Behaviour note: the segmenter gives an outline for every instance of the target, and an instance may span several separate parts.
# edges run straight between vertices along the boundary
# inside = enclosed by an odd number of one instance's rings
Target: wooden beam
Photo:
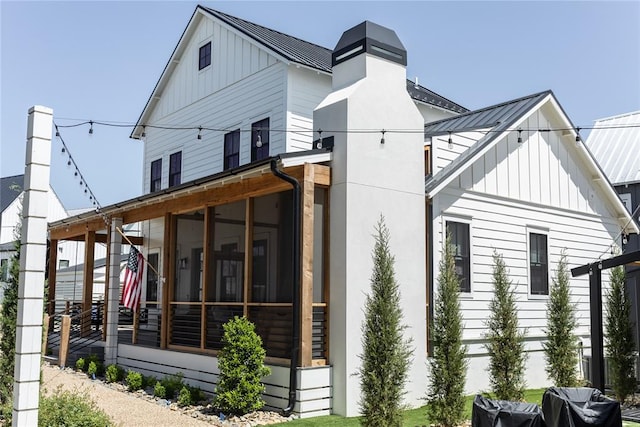
[[[162,283],[162,302],[161,341],[161,348],[166,349],[168,345],[169,328],[170,318],[170,306],[169,302],[171,297],[171,288],[170,283],[173,283],[175,271],[174,258],[173,253],[174,253],[176,233],[176,224],[175,219],[169,212],[164,215],[163,263],[163,277],[159,278]]]
[[[102,335],[102,340],[106,342],[106,337],[108,314],[107,308],[108,306],[109,284],[110,280],[110,268],[111,236],[110,231],[107,235],[106,249],[107,247],[105,261],[106,261],[105,268],[105,281],[103,301],[102,314],[102,328],[103,326]]]
[[[572,277],[577,277],[589,273],[592,265],[597,264],[603,270],[615,267],[621,265],[625,265],[634,263],[640,260],[640,251],[634,251],[592,263],[583,265],[572,269],[571,270]]]
[[[324,186],[328,187],[331,183],[331,167],[327,166],[315,164],[305,164],[314,170],[313,175],[313,180],[316,185]]]
[[[85,220],[81,222],[67,225],[60,225],[56,227],[50,227],[49,230],[51,239],[62,240],[73,240],[72,238],[79,236],[84,236],[86,231],[92,230],[90,231],[106,230],[104,219],[96,214],[97,217]]]
[[[143,245],[143,237],[137,236],[126,235],[126,238],[130,240],[133,244],[139,246]],[[109,238],[108,233],[107,235],[103,234],[97,234],[95,239],[96,243],[102,243],[106,244]],[[70,241],[84,241],[84,234],[76,236],[71,236],[63,240]],[[128,244],[124,238],[123,239],[123,243]]]
[[[84,314],[81,319],[81,336],[85,336],[89,334],[91,329],[91,308],[92,304],[93,282],[94,265],[95,245],[95,231],[88,230],[85,234],[85,251],[83,277],[83,301],[82,310]]]
[[[248,318],[249,316],[247,303],[251,297],[250,287],[252,286],[252,275],[253,271],[252,267],[253,255],[253,236],[254,208],[254,198],[250,198],[246,200],[245,207],[245,239],[244,246],[245,244],[244,273],[244,283],[243,312],[244,316]]]
[[[302,184],[302,208],[301,213],[302,217],[301,268],[301,276],[300,311],[301,315],[300,344],[301,353],[300,362],[300,366],[305,367],[312,366],[313,293],[313,276],[314,222],[314,176],[315,168],[309,164],[304,164],[304,178]]]
[[[55,314],[55,304],[56,282],[57,263],[58,245],[58,240],[50,239],[49,254],[48,282],[48,292],[46,312],[51,316]]]

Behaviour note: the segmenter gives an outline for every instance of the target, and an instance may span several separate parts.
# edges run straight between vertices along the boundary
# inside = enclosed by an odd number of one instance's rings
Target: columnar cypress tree
[[[610,273],[611,286],[606,299],[606,306],[607,312],[606,316],[605,333],[606,354],[609,360],[612,386],[617,400],[622,402],[635,391],[636,382],[634,370],[634,364],[636,357],[636,346],[634,341],[632,324],[630,318],[631,302],[626,292],[625,285],[626,278],[623,265],[612,269]]]
[[[431,334],[433,345],[433,354],[429,360],[430,370],[430,383],[427,398],[427,415],[431,423],[438,426],[451,427],[459,425],[464,419],[464,390],[467,369],[466,348],[462,343],[462,336],[463,326],[459,300],[460,282],[455,270],[454,250],[447,236],[442,258],[439,265],[438,285],[437,292],[435,296],[433,320],[431,327]]]
[[[525,332],[518,329],[518,317],[514,291],[511,287],[511,282],[508,278],[505,264],[501,255],[494,250],[493,257],[493,274],[494,296],[489,305],[489,317],[486,324],[489,331],[484,336],[489,340],[485,346],[490,356],[489,367],[490,381],[493,392],[498,400],[522,401],[524,395],[525,383],[524,379],[526,355],[524,349],[524,342]]]
[[[389,248],[389,233],[382,216],[376,226],[375,244],[372,255],[374,265],[371,280],[371,294],[367,295],[364,308],[365,316],[362,326],[362,340],[363,352],[359,357],[363,362],[357,374],[360,378],[361,398],[359,403],[362,416],[360,420],[363,426],[402,426],[402,399],[412,352],[410,346],[411,340],[404,337],[406,326],[402,323],[403,315],[400,303],[400,294],[394,271],[394,259]]]
[[[569,276],[565,252],[563,253],[558,264],[555,276],[552,281],[547,306],[547,340],[543,345],[547,362],[546,371],[554,385],[561,387],[573,387],[577,385],[578,341],[574,331],[577,326],[576,312],[575,305],[571,303]]]

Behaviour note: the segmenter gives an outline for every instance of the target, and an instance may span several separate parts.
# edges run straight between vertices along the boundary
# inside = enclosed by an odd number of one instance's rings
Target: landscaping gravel
[[[251,427],[261,425],[280,423],[293,419],[293,417],[286,418],[275,412],[259,411],[247,415],[243,417],[233,417],[221,420],[211,407],[202,405],[183,408],[164,399],[158,399],[143,391],[133,392],[128,392],[123,384],[107,384],[100,380],[92,380],[85,373],[77,372],[69,368],[63,369],[45,363],[43,367],[42,388],[45,394],[51,394],[59,387],[65,390],[77,391],[96,402],[97,406],[106,412],[117,426],[206,426]]]

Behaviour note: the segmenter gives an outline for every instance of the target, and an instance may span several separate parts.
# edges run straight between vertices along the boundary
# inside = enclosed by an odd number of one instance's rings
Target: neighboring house
[[[393,31],[367,21],[345,32],[332,51],[234,17],[198,6],[131,135],[145,140],[144,195],[49,225],[53,251],[58,241],[75,238],[93,241],[111,225],[106,238],[114,252],[125,242],[116,228],[142,220],[142,251],[151,266],[143,280],[142,307],[155,307],[159,328],[138,331],[152,338],[118,344],[117,318],[107,318],[105,361],[153,375],[182,372],[188,381],[212,392],[218,379],[217,353],[221,347],[222,324],[235,315],[244,315],[254,322],[264,344],[272,374],[265,379],[268,408],[291,408],[302,417],[333,413],[349,416],[358,414],[361,331],[364,299],[370,288],[374,226],[382,214],[389,229],[408,336],[414,349],[406,397],[409,406],[422,405],[429,380],[427,359],[431,345],[428,334],[444,235],[449,231],[455,248],[465,326],[464,339],[470,353],[466,392],[489,390],[483,334],[491,297],[491,255],[495,249],[504,256],[516,291],[521,326],[527,329],[527,382],[532,388],[548,386],[542,350],[549,285],[562,252],[572,267],[596,260],[618,241],[619,232],[638,233],[637,226],[585,147],[552,92],[547,91],[472,112],[405,79],[407,52]],[[572,279],[572,293],[579,315],[578,333],[589,350],[588,279]],[[109,304],[119,293],[118,274],[110,273]]]
[[[640,110],[607,118],[596,120],[586,143],[616,190],[637,225],[639,220],[640,204]],[[626,266],[627,280],[627,287],[632,303],[632,319],[634,326],[636,344],[640,343],[640,330],[637,326],[640,322],[640,268],[636,263]],[[623,245],[624,253],[640,250],[640,240],[637,235],[623,236],[627,243]]]
[[[8,277],[8,266],[15,251],[15,244],[16,228],[21,222],[21,218],[24,181],[24,175],[15,175],[17,176],[4,177],[0,179],[0,272],[5,275],[0,278],[0,295]],[[57,250],[57,268],[63,269],[83,262],[84,256],[84,242],[78,241],[66,241],[59,244]],[[54,222],[72,215],[76,215],[87,210],[67,211],[51,186],[49,188],[48,209],[47,222]],[[96,256],[103,258],[106,254],[106,248],[96,247]]]

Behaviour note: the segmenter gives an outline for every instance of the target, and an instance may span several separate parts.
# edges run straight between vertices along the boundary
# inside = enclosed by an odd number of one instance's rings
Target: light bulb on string
[[[319,138],[317,144],[317,148],[320,149],[322,148],[323,144],[322,131],[323,133],[322,129],[319,128],[318,130]]]
[[[518,129],[518,136],[517,141],[518,143],[522,143],[522,129]]]
[[[93,135],[93,121],[88,122],[90,123],[90,127],[89,132],[88,132],[90,136]]]
[[[67,162],[67,166],[70,167],[72,163],[70,157]]]
[[[197,135],[197,139],[200,140],[202,139],[202,127],[199,127],[199,130]]]
[[[143,125],[143,131],[142,129],[141,139],[143,139],[143,141],[146,137],[146,127],[147,126]]]
[[[453,149],[452,133],[453,132],[449,131],[448,143],[448,147],[449,149]]]
[[[62,154],[64,155],[66,151],[65,147],[63,146],[61,150],[61,154]]]
[[[382,129],[384,130],[381,130],[382,136],[380,142],[380,144],[385,144],[385,136],[386,130]]]
[[[256,147],[259,148],[261,148],[263,144],[262,143],[261,134],[261,130],[259,129],[256,130],[257,134]]]

